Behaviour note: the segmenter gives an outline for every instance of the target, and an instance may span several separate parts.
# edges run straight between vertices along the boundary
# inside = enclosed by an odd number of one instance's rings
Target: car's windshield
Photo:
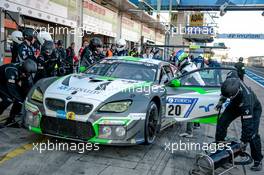
[[[152,64],[144,63],[140,63],[120,62],[113,62],[110,61],[106,62],[102,62],[95,65],[90,68],[85,72],[88,74],[92,74],[104,76],[108,76],[118,78],[135,80],[146,81],[154,81],[156,76],[158,66]]]

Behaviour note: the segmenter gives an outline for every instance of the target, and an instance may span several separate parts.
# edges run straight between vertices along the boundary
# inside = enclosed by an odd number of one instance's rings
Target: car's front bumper
[[[25,124],[29,129],[31,131],[40,134],[61,138],[69,140],[80,141],[110,145],[132,145],[139,144],[144,142],[144,135],[145,117],[145,113],[135,114],[124,117],[117,117],[97,116],[86,122],[92,123],[91,124],[91,130],[88,132],[92,132],[92,134],[88,134],[86,138],[81,138],[78,134],[74,135],[66,132],[72,129],[67,129],[67,125],[73,129],[75,128],[71,126],[71,122],[76,123],[80,121],[70,121],[67,119],[59,119],[55,117],[48,116],[42,115],[37,105],[32,104],[26,100],[25,105],[25,109],[26,113],[25,118]],[[48,124],[51,125],[56,125],[59,123],[56,119],[60,120],[64,120],[65,122],[59,122],[64,130],[62,133],[51,132],[47,132],[47,127],[46,129],[42,122],[48,118],[52,118],[55,119]],[[125,134],[121,136],[117,134],[117,127],[125,129]],[[107,130],[106,134],[103,133]],[[52,122],[56,120],[58,122]],[[81,124],[85,122],[80,122]]]

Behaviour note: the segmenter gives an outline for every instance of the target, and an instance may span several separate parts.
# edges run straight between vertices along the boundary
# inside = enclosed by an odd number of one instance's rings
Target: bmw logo
[[[69,96],[65,99],[68,100],[73,99],[71,98],[73,97]]]

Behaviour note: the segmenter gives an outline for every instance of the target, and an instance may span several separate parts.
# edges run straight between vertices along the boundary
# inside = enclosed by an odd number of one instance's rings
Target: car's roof
[[[171,64],[169,63],[161,60],[151,59],[147,59],[138,57],[124,56],[114,56],[108,59],[122,60],[130,62],[139,62],[148,63],[161,66],[162,65],[167,64]]]

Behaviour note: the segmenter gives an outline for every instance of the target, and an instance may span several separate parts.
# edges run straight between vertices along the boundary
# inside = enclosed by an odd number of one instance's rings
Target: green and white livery
[[[179,77],[175,77],[176,68],[172,65],[163,61],[130,57],[114,57],[104,60],[90,68],[84,73],[68,75],[60,78],[56,77],[42,79],[31,89],[25,102],[25,123],[29,130],[41,134],[73,140],[105,144],[122,145],[140,144],[142,143],[149,144],[154,143],[157,133],[176,122],[187,121],[196,121],[210,123],[215,122],[217,112],[214,108],[219,98],[219,88],[227,73],[234,70],[233,68],[207,68],[193,71]],[[201,86],[196,82],[192,75],[199,73],[206,85]]]

